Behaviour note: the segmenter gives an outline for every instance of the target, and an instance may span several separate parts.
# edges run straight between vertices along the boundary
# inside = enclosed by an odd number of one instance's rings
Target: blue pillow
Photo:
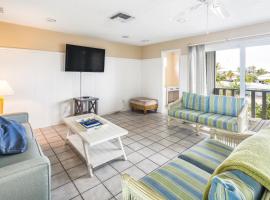
[[[264,189],[262,185],[261,185],[252,178],[242,172],[237,170],[232,170],[234,171],[228,171],[218,175],[213,178],[208,196],[208,200],[228,200],[226,199],[233,200],[256,200],[261,199],[262,193]]]
[[[8,120],[2,117],[0,117],[0,155],[5,155],[21,153],[25,152],[27,149],[27,137],[25,129],[22,125],[12,120]]]

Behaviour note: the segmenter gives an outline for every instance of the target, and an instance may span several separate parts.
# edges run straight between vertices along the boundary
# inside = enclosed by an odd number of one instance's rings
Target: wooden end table
[[[88,96],[86,97],[82,97],[74,98],[74,115],[80,115],[90,113],[98,114],[98,102],[99,98]]]

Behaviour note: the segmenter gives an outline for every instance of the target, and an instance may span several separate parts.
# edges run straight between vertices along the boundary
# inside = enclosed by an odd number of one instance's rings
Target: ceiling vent
[[[111,20],[116,20],[124,23],[130,21],[134,19],[134,17],[130,16],[131,15],[124,13],[120,12],[110,17]]]

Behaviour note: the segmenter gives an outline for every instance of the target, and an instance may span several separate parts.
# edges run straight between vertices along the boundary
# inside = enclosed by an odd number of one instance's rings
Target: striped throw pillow
[[[227,96],[215,95],[211,95],[210,98],[209,102],[210,106],[209,111],[212,113],[220,114],[230,116],[237,117],[241,111],[244,105],[244,98],[240,98]]]
[[[261,199],[262,194],[264,189],[262,185],[261,185],[252,178],[242,172],[237,170],[232,170],[234,171],[228,171],[218,175],[213,178],[210,190],[208,197],[209,200],[231,200],[229,199],[236,200],[256,200]]]

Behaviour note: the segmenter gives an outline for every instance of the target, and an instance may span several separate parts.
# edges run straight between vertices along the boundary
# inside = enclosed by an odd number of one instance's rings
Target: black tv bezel
[[[100,72],[100,73],[105,71],[105,60],[106,50],[104,49],[91,47],[78,45],[70,44],[66,44],[65,55],[65,66],[64,71],[67,72],[94,72],[92,73],[96,72]],[[67,70],[68,52],[67,50],[68,46],[72,46],[77,47],[90,49],[94,50],[103,51],[104,53],[103,66],[102,70],[98,71],[88,70],[76,70],[78,69],[71,70]]]

